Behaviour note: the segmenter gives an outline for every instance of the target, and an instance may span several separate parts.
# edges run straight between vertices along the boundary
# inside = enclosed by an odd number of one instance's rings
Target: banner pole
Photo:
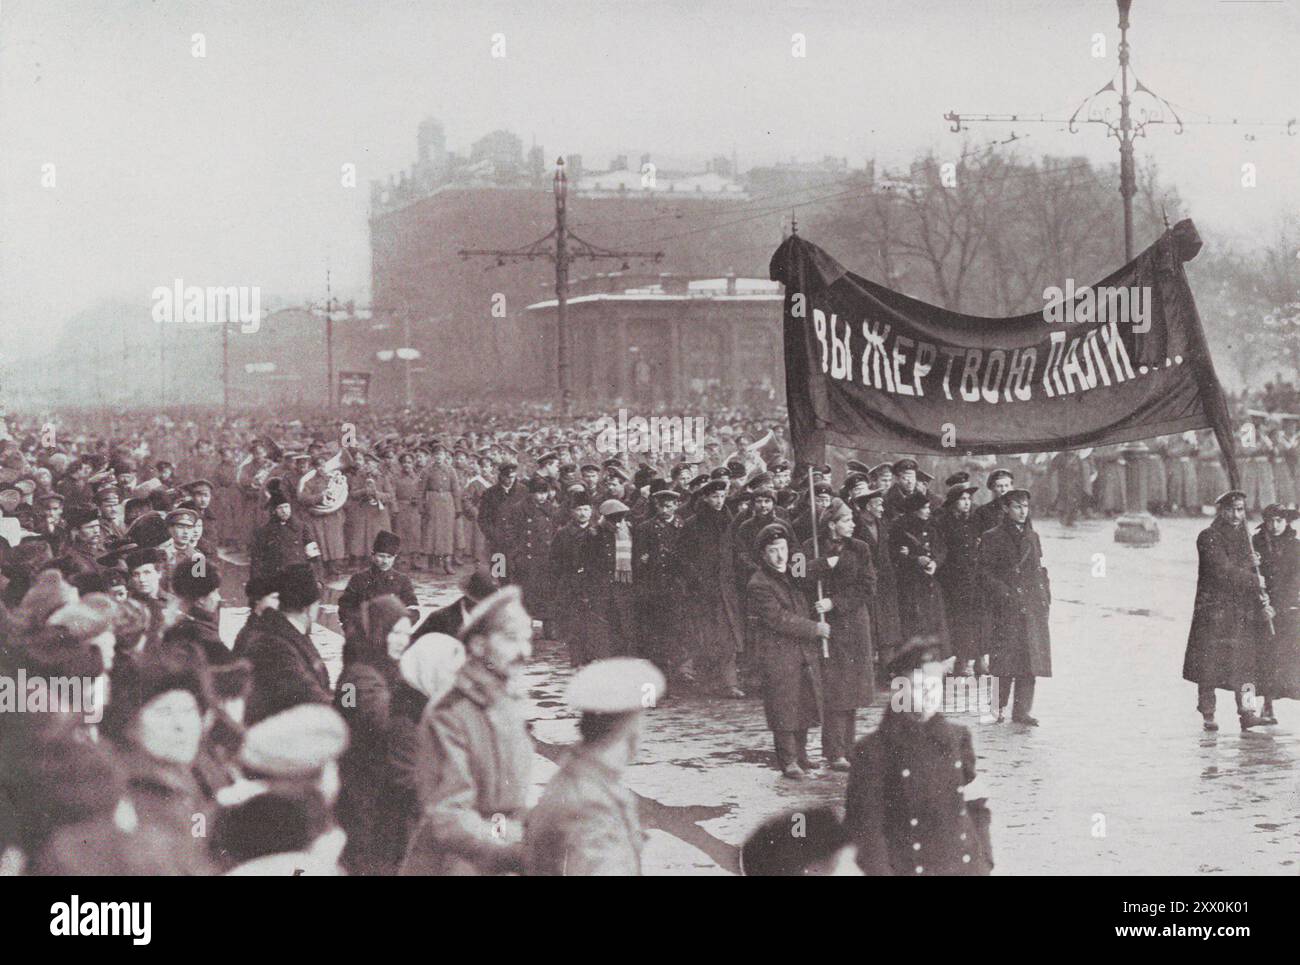
[[[819,558],[818,539],[818,526],[815,497],[814,472],[810,465],[808,473],[808,483],[810,503],[810,512],[812,524],[812,538],[814,559]],[[823,637],[822,644],[823,658],[829,659],[829,651],[828,640]],[[821,581],[819,577],[816,581],[817,599],[822,599],[823,594]],[[819,618],[824,619],[824,614],[819,614]]]

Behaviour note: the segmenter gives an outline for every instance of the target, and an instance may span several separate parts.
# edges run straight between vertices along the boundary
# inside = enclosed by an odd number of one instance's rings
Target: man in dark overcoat
[[[1252,705],[1258,678],[1257,658],[1260,636],[1273,612],[1264,589],[1264,577],[1255,570],[1257,561],[1246,528],[1246,493],[1234,490],[1217,497],[1217,518],[1197,537],[1198,579],[1193,616],[1183,667],[1183,678],[1198,685],[1197,707],[1206,730],[1215,731],[1216,689],[1226,689],[1234,692],[1242,730],[1262,723]]]
[[[889,526],[884,517],[884,489],[874,488],[855,501],[855,537],[870,546],[876,578],[875,594],[870,602],[873,647],[880,662],[886,663],[902,642],[898,611],[897,581],[889,546]],[[884,469],[892,469],[887,464]]]
[[[951,655],[944,600],[936,573],[946,562],[946,548],[930,518],[932,507],[926,493],[915,490],[897,503],[901,515],[889,525],[889,548],[897,579],[899,616],[902,639],[906,641],[917,635],[935,636]]]
[[[737,698],[745,696],[738,686],[737,655],[743,648],[743,632],[737,587],[731,576],[730,529],[731,516],[725,504],[728,485],[723,479],[706,482],[697,494],[695,515],[682,527],[681,553],[686,575],[685,617],[697,674],[705,686],[718,696]]]
[[[1013,721],[1036,727],[1038,722],[1031,714],[1036,678],[1051,676],[1050,632],[1048,618],[1051,599],[1050,581],[1043,563],[1039,537],[1029,524],[1029,491],[1017,488],[1002,497],[1006,515],[1001,525],[982,535],[977,556],[980,584],[986,597],[990,626],[991,672],[998,680],[1000,691],[999,721],[1003,720],[1014,689]]]
[[[590,495],[583,489],[570,495],[570,521],[557,532],[551,545],[550,566],[554,581],[555,614],[561,638],[567,643],[573,665],[579,667],[610,655],[610,645],[606,614],[601,606],[598,582],[600,574],[601,537],[592,520],[593,509]]]
[[[871,549],[866,543],[853,538],[854,517],[847,505],[837,497],[819,517],[820,534],[815,554],[811,538],[802,548],[808,560],[809,588],[815,591],[820,583],[822,596],[833,604],[825,617],[831,629],[822,668],[823,690],[822,750],[829,768],[838,771],[849,771],[848,754],[855,741],[856,710],[871,704],[874,693],[874,673],[869,602],[876,592],[876,578]]]
[[[982,655],[981,611],[982,597],[977,573],[976,556],[980,534],[972,514],[972,496],[978,489],[976,485],[959,483],[949,488],[944,501],[944,509],[936,524],[945,552],[945,561],[936,574],[942,589],[950,639],[957,658],[955,672],[968,675],[974,673],[974,664]]]
[[[655,663],[671,681],[676,678],[688,684],[694,683],[694,677],[682,667],[690,657],[680,638],[680,620],[678,615],[683,593],[685,572],[682,566],[680,540],[683,524],[677,513],[681,496],[677,491],[665,488],[655,490],[649,497],[654,513],[632,527],[633,547],[633,582],[639,622],[641,655]]]
[[[550,600],[550,548],[555,530],[553,511],[548,503],[551,491],[547,479],[535,477],[528,482],[529,497],[511,506],[497,532],[507,555],[506,583],[519,584],[523,592],[524,606],[534,619],[545,621],[552,619]]]
[[[830,625],[819,615],[830,609],[830,602],[822,599],[810,606],[801,587],[788,570],[789,554],[788,532],[781,523],[771,523],[755,537],[754,552],[761,566],[750,578],[746,594],[746,616],[750,626],[749,640],[762,674],[765,716],[769,728],[773,733],[778,766],[786,777],[797,781],[815,767],[807,753],[807,732],[820,721],[822,697],[822,664],[825,642],[831,634]]]

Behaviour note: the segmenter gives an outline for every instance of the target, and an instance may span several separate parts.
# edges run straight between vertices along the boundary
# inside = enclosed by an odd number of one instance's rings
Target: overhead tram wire
[[[574,228],[598,227],[602,225],[625,225],[689,219],[726,217],[755,204],[766,202],[778,198],[787,199],[791,196],[838,185],[854,183],[861,186],[867,174],[864,170],[845,177],[832,179],[817,184],[775,192],[742,201],[726,202],[731,209],[724,212],[676,212],[631,219],[612,218],[595,221],[575,222]],[[973,156],[990,153],[994,148],[1008,142],[1004,141],[992,141],[977,149],[969,150],[951,159],[946,163],[959,162]],[[684,194],[678,197],[699,200],[692,195]],[[626,197],[631,200],[638,198],[635,193]],[[653,203],[671,198],[655,198]],[[783,208],[790,207],[787,201],[782,203]]]

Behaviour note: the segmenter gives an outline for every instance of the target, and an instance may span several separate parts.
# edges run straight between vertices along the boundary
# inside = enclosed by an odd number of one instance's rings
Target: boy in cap
[[[845,828],[857,848],[857,862],[866,876],[988,875],[993,865],[988,836],[988,813],[974,780],[976,759],[969,730],[946,720],[942,713],[944,649],[925,637],[909,639],[888,665],[887,672],[897,682],[879,726],[855,747],[846,791]]]
[[[815,767],[806,750],[808,729],[819,722],[822,708],[822,665],[826,648],[822,645],[832,632],[823,614],[831,608],[830,600],[818,600],[811,606],[801,587],[789,572],[789,531],[777,522],[764,527],[754,539],[754,552],[761,565],[749,579],[746,590],[746,612],[749,623],[747,646],[755,651],[761,664],[766,722],[773,735],[778,767],[788,779],[799,780]]]
[[[536,876],[640,875],[643,840],[636,799],[623,783],[623,776],[637,754],[645,710],[654,707],[664,692],[665,681],[659,669],[647,661],[633,658],[613,658],[591,662],[576,673],[569,687],[569,705],[581,714],[578,729],[581,740],[548,783],[536,807],[527,818],[524,835],[525,873]]]
[[[419,620],[418,601],[410,578],[394,568],[402,544],[399,537],[386,529],[377,533],[372,546],[371,565],[365,570],[352,576],[338,601],[338,616],[347,636],[353,632],[353,625],[362,603],[376,597],[390,594],[396,596],[404,605],[413,624]]]

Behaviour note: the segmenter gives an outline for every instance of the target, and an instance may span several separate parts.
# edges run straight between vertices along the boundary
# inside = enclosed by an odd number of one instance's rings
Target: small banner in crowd
[[[340,372],[338,376],[339,380],[339,404],[343,406],[366,405],[368,401],[368,393],[371,376],[369,372]]]
[[[824,251],[796,234],[786,239],[771,258],[770,277],[785,286],[784,351],[791,436],[797,459],[822,463],[827,445],[876,452],[921,454],[1049,452],[1127,442],[1208,427],[1214,429],[1230,477],[1236,485],[1228,409],[1211,360],[1183,266],[1202,246],[1192,221],[1184,219],[1131,262],[1093,286],[1075,288],[1072,280],[1045,295],[1042,311],[1011,318],[978,317],[952,312],[903,295],[849,272]]]

